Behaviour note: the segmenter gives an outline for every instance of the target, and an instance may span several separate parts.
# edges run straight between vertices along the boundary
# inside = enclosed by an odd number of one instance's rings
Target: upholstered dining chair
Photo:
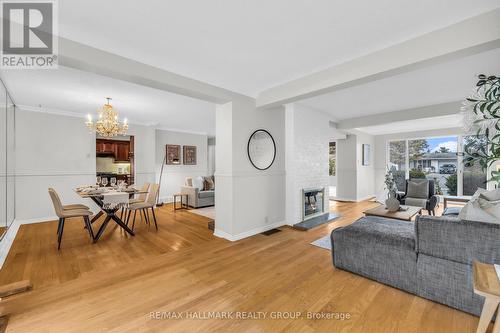
[[[145,202],[148,192],[150,185],[151,184],[146,182],[142,187],[141,187],[139,196],[136,198],[131,199],[129,200],[129,204]],[[120,216],[123,221],[126,216],[125,213],[126,208],[124,206],[121,210],[121,216]]]
[[[60,249],[64,228],[65,220],[68,218],[78,217],[82,217],[87,230],[92,241],[94,241],[94,236],[89,218],[92,214],[92,213],[87,206],[78,204],[70,205],[62,205],[62,203],[59,196],[55,190],[50,187],[48,191],[55,210],[55,212],[59,219],[58,230],[57,228],[58,240],[58,250]]]
[[[131,215],[133,210],[134,214],[132,226],[132,230],[134,230],[135,223],[137,211],[140,211],[140,214],[142,214],[144,214],[145,220],[149,224],[149,209],[151,209],[153,218],[155,225],[157,231],[158,229],[157,222],[154,210],[157,194],[158,196],[159,184],[151,184],[145,201],[141,202],[131,203],[128,208],[128,212],[126,224],[128,225]],[[141,220],[143,216],[141,215]]]
[[[141,193],[140,193],[138,197],[130,200],[129,202],[130,204],[134,203],[145,202],[147,197],[150,185],[150,183],[145,183],[140,190]]]

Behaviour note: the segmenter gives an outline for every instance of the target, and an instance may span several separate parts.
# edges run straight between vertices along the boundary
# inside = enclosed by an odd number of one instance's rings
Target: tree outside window
[[[329,145],[329,175],[332,176],[336,176],[336,143],[334,142],[330,142]]]

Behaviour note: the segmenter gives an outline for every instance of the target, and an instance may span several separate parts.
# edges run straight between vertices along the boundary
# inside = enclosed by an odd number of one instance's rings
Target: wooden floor
[[[56,250],[56,222],[52,222],[22,226],[0,274],[0,284],[31,278],[35,290],[24,296],[18,296],[1,303],[16,313],[10,317],[7,332],[370,332],[474,332],[479,318],[332,267],[330,251],[310,245],[312,241],[330,233],[332,229],[350,223],[362,215],[362,211],[377,205],[372,202],[355,203],[333,203],[331,208],[341,213],[343,218],[304,233],[284,226],[281,232],[268,236],[260,235],[236,242],[230,242],[213,236],[206,226],[210,219],[187,212],[172,212],[171,205],[158,208],[159,232],[140,223],[136,237],[129,237],[116,228],[107,232],[97,244],[92,245],[83,229],[83,222],[76,220],[70,221],[65,229],[61,252]],[[341,313],[350,319],[305,319],[308,312]],[[233,319],[200,319],[215,311],[232,311]],[[288,318],[269,318],[280,313],[285,317],[299,311],[302,316],[295,320]],[[254,319],[237,318],[237,311],[247,315],[253,314]],[[184,319],[164,318],[170,312],[175,312]],[[163,312],[163,318],[151,318],[151,312]],[[266,312],[266,319],[262,315],[254,312]]]

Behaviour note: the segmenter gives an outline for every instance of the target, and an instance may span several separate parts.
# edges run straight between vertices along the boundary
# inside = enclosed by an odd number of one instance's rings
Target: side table
[[[500,281],[495,270],[494,265],[481,263],[474,260],[473,265],[473,281],[474,293],[484,297],[485,299],[479,322],[476,333],[485,333],[500,302]],[[493,333],[500,333],[500,325],[499,321],[500,315],[500,310],[497,314],[497,319],[493,328]]]
[[[188,201],[188,194],[180,193],[176,193],[174,194],[173,195],[173,201],[174,211],[176,210],[183,209],[187,209],[189,208]],[[177,198],[180,198],[180,207],[177,206]],[[184,200],[183,200],[185,197],[185,203]]]

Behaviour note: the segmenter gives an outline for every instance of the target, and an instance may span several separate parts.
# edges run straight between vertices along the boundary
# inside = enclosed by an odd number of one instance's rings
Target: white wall
[[[216,157],[216,208],[217,214],[215,235],[232,240],[243,238],[285,224],[285,143],[284,108],[264,109],[255,109],[255,100],[242,98],[223,105],[218,105],[216,112],[216,138],[217,142]],[[248,159],[247,152],[247,144],[250,136],[256,129],[266,129],[271,133],[276,143],[277,151],[275,162],[268,170],[261,171],[254,168]]]
[[[165,156],[166,144],[181,145],[181,155],[182,153],[182,145],[197,146],[197,165],[186,165],[182,164],[176,165],[164,165],[161,187],[160,188],[160,197],[163,202],[171,202],[174,193],[180,192],[180,188],[184,183],[185,177],[204,176],[209,176],[208,165],[208,139],[207,135],[194,134],[188,133],[163,130],[156,130],[156,149],[155,154],[156,176],[158,181],[160,170]],[[180,162],[184,163],[182,157]]]
[[[375,145],[375,141],[373,136],[355,131],[347,135],[345,140],[337,139],[337,199],[345,201],[361,201],[375,196],[375,157],[378,151]],[[370,165],[366,166],[362,165],[362,144],[369,144],[371,151]]]
[[[52,219],[55,214],[47,192],[48,187],[54,187],[59,193],[64,203],[77,203],[92,204],[89,200],[82,199],[74,193],[74,188],[82,185],[95,183],[96,164],[95,143],[95,135],[89,133],[85,126],[82,118],[26,111],[18,108],[16,115],[16,220],[24,221]],[[154,130],[143,126],[131,125],[129,133],[135,136],[136,183],[140,184],[145,181],[154,181]]]
[[[328,206],[329,188],[329,141],[331,129],[329,123],[329,118],[327,114],[308,108],[299,104],[287,104],[285,112],[286,140],[286,218],[288,225],[293,225],[302,221],[302,188],[325,187],[325,192],[324,204]]]
[[[356,201],[362,201],[375,196],[375,176],[374,157],[376,153],[374,136],[368,135],[369,134],[358,133],[356,135],[357,141],[356,146],[357,158],[356,162],[357,178],[357,186]],[[368,166],[364,166],[362,162],[363,155],[362,152],[362,144],[366,144],[370,145],[370,162]]]
[[[336,198],[347,201],[357,201],[357,140],[355,135],[349,134],[345,139],[337,141],[337,190],[336,188],[337,193]]]

